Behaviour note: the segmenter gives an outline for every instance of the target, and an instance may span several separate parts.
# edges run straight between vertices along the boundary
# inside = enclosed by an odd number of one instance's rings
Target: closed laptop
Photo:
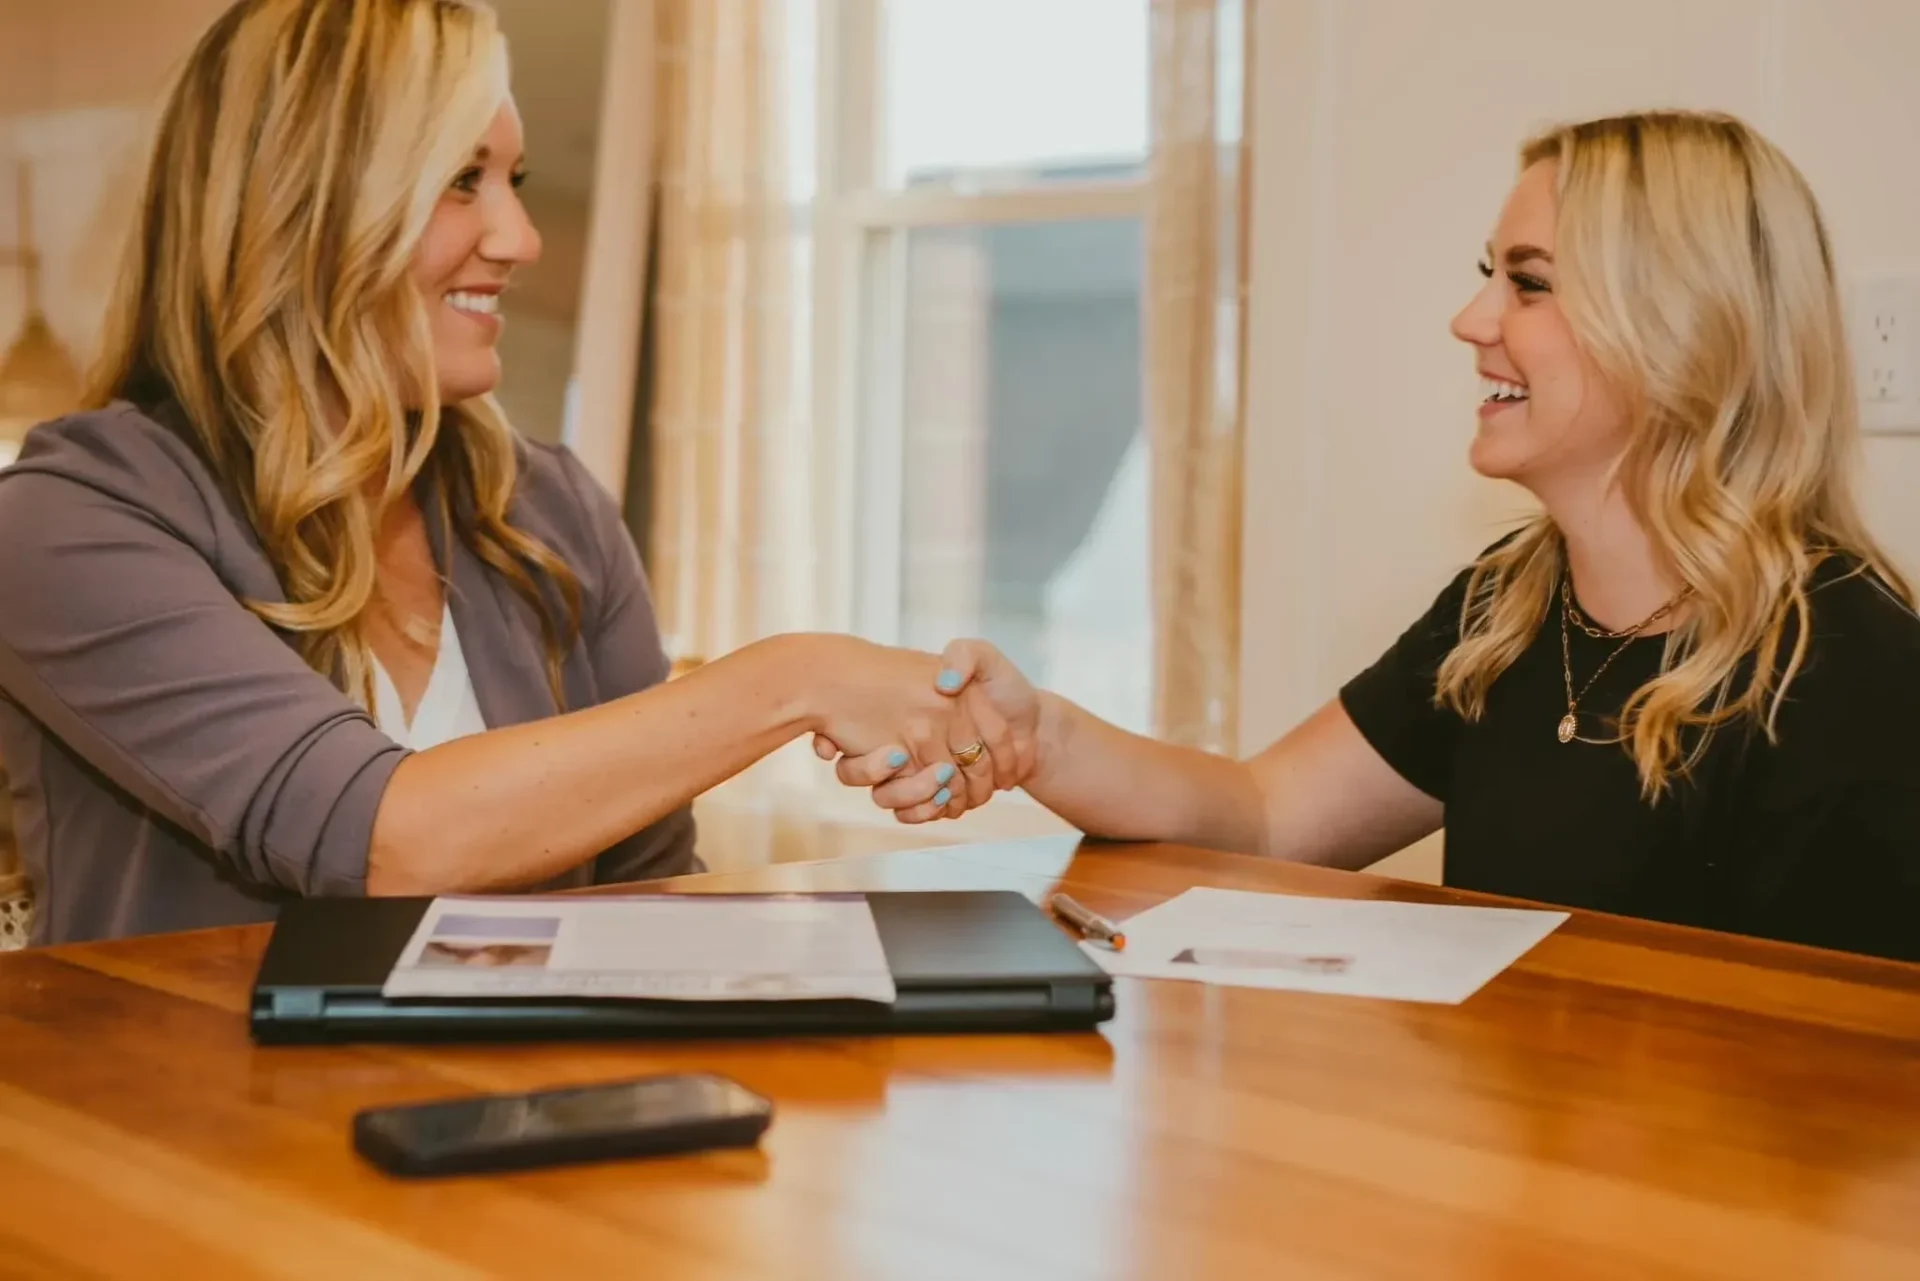
[[[307,899],[284,906],[256,978],[251,1011],[252,1036],[261,1044],[390,1040],[878,1034],[929,1032],[1028,1032],[1086,1029],[1113,1016],[1110,978],[1032,902],[1010,891],[877,892],[866,895],[898,994],[893,1004],[851,1000],[735,1001],[551,998],[390,998],[381,994],[386,978],[433,900],[426,898]]]

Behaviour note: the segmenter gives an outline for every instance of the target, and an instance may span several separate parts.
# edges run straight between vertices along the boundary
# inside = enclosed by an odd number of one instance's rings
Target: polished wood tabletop
[[[267,929],[243,927],[0,956],[0,1277],[128,1277],[901,1278],[1409,1278],[1721,1278],[1920,1279],[1920,968],[1579,914],[1461,1006],[1435,1006],[1173,983],[1119,982],[1117,1017],[1095,1034],[474,1046],[255,1047],[244,1015]],[[470,1092],[546,1087],[681,1070],[717,1070],[774,1099],[777,1118],[759,1150],[409,1184],[382,1176],[352,1153],[348,1125],[355,1110]],[[1038,898],[1061,884],[1097,910],[1123,917],[1196,885],[1427,901],[1487,901],[1431,887],[1186,849],[1041,840],[764,869],[674,882],[683,891],[1016,888]]]

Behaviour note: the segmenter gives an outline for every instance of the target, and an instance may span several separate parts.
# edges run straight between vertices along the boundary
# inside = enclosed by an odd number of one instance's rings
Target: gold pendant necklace
[[[430,652],[437,650],[440,639],[442,617],[437,615],[429,619],[404,610],[383,593],[376,595],[376,605],[387,622],[403,640],[420,650]]]
[[[1561,745],[1571,743],[1577,738],[1579,725],[1578,703],[1593,687],[1600,677],[1639,635],[1678,606],[1691,593],[1691,588],[1685,588],[1632,628],[1621,631],[1606,631],[1590,624],[1579,613],[1571,600],[1570,573],[1562,576],[1560,592],[1563,674],[1567,699],[1566,714],[1559,720],[1556,736]],[[1621,642],[1605,659],[1577,693],[1574,689],[1570,650],[1570,634],[1573,624],[1596,639],[1617,639]]]

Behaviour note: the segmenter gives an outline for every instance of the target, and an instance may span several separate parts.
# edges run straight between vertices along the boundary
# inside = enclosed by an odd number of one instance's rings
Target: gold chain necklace
[[[1558,725],[1557,736],[1559,743],[1566,744],[1575,740],[1579,726],[1577,706],[1607,669],[1631,644],[1646,629],[1667,615],[1690,594],[1691,588],[1683,589],[1635,626],[1619,631],[1607,631],[1589,623],[1573,604],[1569,574],[1562,577],[1560,593],[1563,670],[1568,709]],[[1577,693],[1574,688],[1570,651],[1571,626],[1576,626],[1593,638],[1621,642],[1605,659]]]
[[[382,615],[402,639],[421,650],[431,652],[439,646],[442,617],[437,615],[430,620],[404,610],[383,592],[376,591],[375,602]]]

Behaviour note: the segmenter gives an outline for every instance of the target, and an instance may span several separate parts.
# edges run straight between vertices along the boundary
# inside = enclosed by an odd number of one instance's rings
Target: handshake
[[[1045,700],[1013,664],[991,644],[976,640],[954,641],[941,656],[875,645],[849,637],[821,638],[849,649],[848,654],[823,656],[824,688],[816,688],[813,748],[822,759],[834,762],[841,783],[871,789],[875,802],[906,824],[959,816],[986,803],[995,792],[1025,786],[1041,766]]]

